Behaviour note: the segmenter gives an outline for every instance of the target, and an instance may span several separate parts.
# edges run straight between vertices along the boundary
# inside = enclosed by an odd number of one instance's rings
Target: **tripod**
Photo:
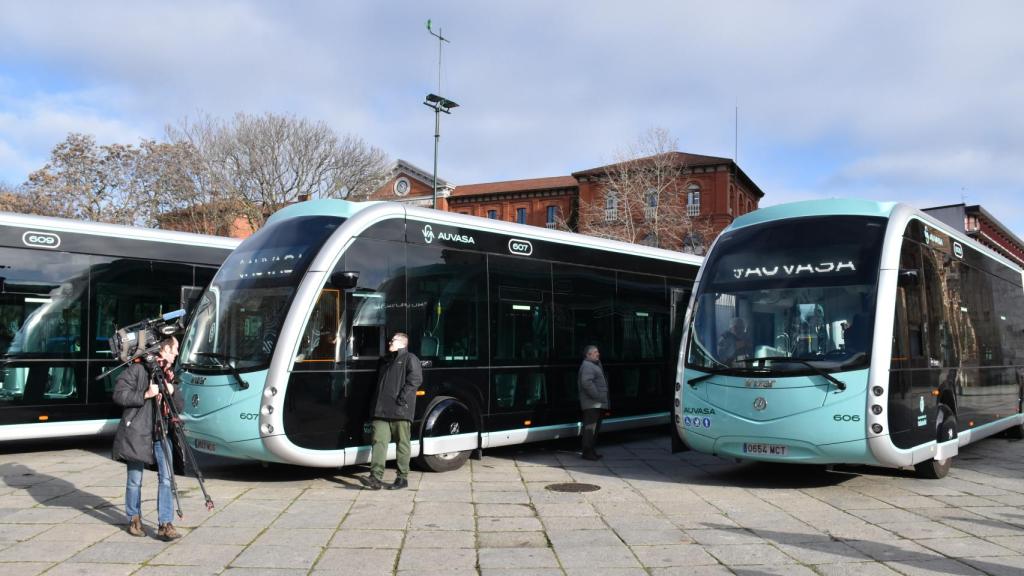
[[[173,457],[169,437],[171,433],[182,451],[184,460],[193,470],[204,497],[207,510],[213,510],[214,502],[206,490],[203,477],[196,461],[195,456],[184,435],[183,423],[167,389],[168,384],[164,370],[159,364],[155,355],[149,354],[145,355],[146,369],[152,379],[157,385],[160,392],[160,400],[157,407],[156,429],[161,441],[166,466],[173,468]],[[176,513],[180,520],[183,516],[175,476],[172,469],[170,476],[172,494],[176,505]]]

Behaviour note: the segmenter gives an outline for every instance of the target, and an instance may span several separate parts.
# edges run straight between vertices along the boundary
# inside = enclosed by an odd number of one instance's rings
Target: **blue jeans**
[[[158,479],[159,483],[157,497],[158,519],[159,525],[171,523],[173,519],[173,510],[171,484],[171,469],[165,458],[161,441],[154,441],[153,448],[158,470]],[[127,462],[126,513],[129,519],[133,516],[141,516],[141,492],[144,464],[140,462]]]

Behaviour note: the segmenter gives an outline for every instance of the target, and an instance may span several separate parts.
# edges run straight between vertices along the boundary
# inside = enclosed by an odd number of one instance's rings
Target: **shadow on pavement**
[[[117,505],[100,496],[79,489],[72,483],[57,477],[40,473],[30,467],[17,463],[0,463],[0,477],[4,485],[23,490],[39,503],[45,506],[72,508],[111,525],[122,526],[127,522],[125,515],[118,509]]]
[[[794,548],[800,548],[811,553],[819,553],[843,557],[850,562],[863,562],[866,555],[880,562],[893,562],[903,564],[912,564],[935,561],[943,561],[947,563],[959,562],[959,565],[929,565],[926,569],[929,574],[947,574],[960,576],[974,573],[968,565],[989,574],[998,574],[1007,573],[1008,566],[992,563],[980,558],[973,558],[966,560],[948,557],[938,552],[913,550],[880,541],[865,541],[854,539],[843,539],[834,537],[830,540],[806,540],[802,534],[759,529],[753,530],[746,529],[752,534],[776,544]],[[730,531],[736,531],[735,526],[720,524],[704,524],[707,528]],[[913,547],[924,548],[914,542]],[[907,539],[902,542],[913,542]]]

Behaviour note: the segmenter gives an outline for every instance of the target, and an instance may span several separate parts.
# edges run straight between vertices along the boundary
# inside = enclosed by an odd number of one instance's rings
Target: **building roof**
[[[677,164],[688,168],[710,166],[727,165],[735,168],[737,174],[759,198],[763,197],[764,193],[731,158],[718,157],[680,152],[671,152]],[[573,177],[579,178],[592,176],[597,177],[603,176],[622,163],[615,163],[572,173]]]
[[[457,186],[451,197],[460,197],[500,193],[529,191],[576,187],[578,183],[577,179],[571,176],[550,177],[475,184]]]
[[[387,171],[390,179],[396,177],[399,173],[403,173],[416,179],[430,187],[432,183],[433,177],[433,173],[422,169],[402,159],[398,159],[393,163],[389,167]],[[448,188],[454,186],[439,176],[437,182],[438,188]]]

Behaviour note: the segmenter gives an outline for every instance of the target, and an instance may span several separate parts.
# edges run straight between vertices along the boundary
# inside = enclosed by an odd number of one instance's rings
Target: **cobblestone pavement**
[[[491,451],[458,471],[442,474],[412,473],[410,490],[374,492],[360,489],[364,467],[330,471],[201,459],[216,509],[208,514],[195,479],[179,477],[185,519],[175,523],[186,536],[173,543],[128,536],[123,528],[124,466],[108,459],[109,444],[0,446],[0,575],[346,574],[623,575],[813,575],[1024,574],[1024,443],[994,437],[962,450],[949,477],[936,481],[917,480],[908,472],[868,468],[824,469],[731,462],[692,453],[671,455],[666,435],[652,431],[607,436],[603,461],[583,462],[569,444],[546,443]],[[147,472],[143,494],[146,530],[155,532],[155,473]],[[568,482],[595,484],[601,489],[587,493],[561,493],[547,487]]]

